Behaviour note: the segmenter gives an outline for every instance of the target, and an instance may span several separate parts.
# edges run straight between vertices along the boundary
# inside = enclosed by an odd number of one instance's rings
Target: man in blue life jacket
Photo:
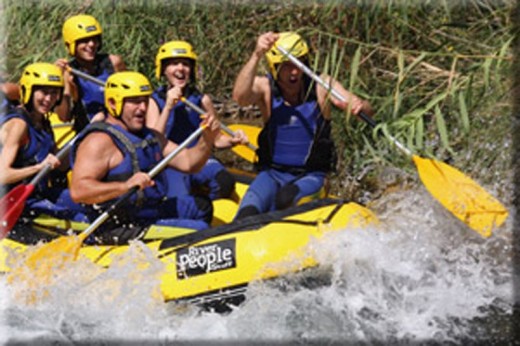
[[[275,46],[281,46],[308,65],[309,50],[305,41],[297,34],[293,32],[276,33],[268,32],[259,36],[253,53],[236,78],[233,91],[233,98],[240,106],[253,105],[258,106],[262,115],[264,126],[258,138],[259,148],[257,152],[259,160],[258,164],[260,172],[250,186],[239,207],[236,219],[260,213],[287,208],[306,198],[320,197],[328,171],[335,169],[336,157],[335,147],[330,135],[331,117],[330,103],[343,110],[350,109],[353,115],[363,111],[369,115],[373,114],[370,104],[349,92],[330,76],[322,75],[323,79],[328,82],[348,100],[348,104],[328,96],[327,91],[320,85],[316,84],[282,54]],[[265,55],[271,73],[266,76],[256,76],[258,64]]]
[[[116,72],[108,78],[105,87],[105,103],[108,113],[105,122],[96,122],[89,125],[88,131],[77,140],[71,154],[72,168],[71,197],[77,202],[93,206],[90,215],[96,216],[109,204],[135,186],[139,186],[139,191],[122,207],[116,211],[111,223],[137,226],[148,226],[152,224],[187,227],[200,230],[208,227],[212,217],[212,204],[208,199],[190,196],[183,196],[176,198],[166,198],[167,183],[164,171],[156,176],[154,180],[147,174],[160,160],[178,147],[176,143],[170,141],[162,134],[146,127],[145,122],[147,110],[152,88],[147,78],[139,72]],[[210,156],[214,141],[219,132],[220,123],[212,116],[208,116],[203,122],[207,127],[195,146],[182,150],[168,165],[183,172],[194,172],[201,169]],[[132,227],[128,227],[125,233],[132,232]],[[111,228],[105,223],[105,232]]]
[[[202,119],[198,112],[178,100],[183,96],[209,114],[215,116],[216,112],[210,97],[206,94],[201,93],[196,86],[197,56],[191,45],[185,41],[169,41],[160,47],[156,56],[156,77],[159,81],[164,75],[167,83],[154,91],[147,115],[147,125],[164,134],[169,139],[178,144],[183,141],[200,126]],[[171,187],[167,195],[174,196],[205,190],[211,200],[230,197],[234,190],[235,179],[216,158],[211,157],[198,173],[186,175],[172,169],[166,170]],[[214,144],[215,148],[228,148],[234,145],[247,143],[247,139],[242,131],[237,131],[234,138],[220,133],[217,137]],[[178,188],[180,182],[184,189]]]
[[[56,145],[51,127],[47,116],[60,101],[63,93],[64,83],[61,69],[51,63],[32,63],[25,68],[20,79],[20,105],[7,108],[6,112],[0,115],[0,184],[5,193],[20,184],[26,184],[40,171],[47,165],[65,170],[68,166],[68,161],[61,162],[55,155]],[[49,176],[39,182],[25,204],[24,215],[30,218],[42,213],[58,217],[79,221],[85,220],[85,215],[74,212],[82,208],[72,202],[68,190],[61,187],[53,186]]]
[[[74,117],[74,128],[78,133],[96,116],[95,120],[103,120],[104,106],[104,96],[103,87],[93,82],[71,74],[66,67],[72,67],[105,82],[110,74],[127,69],[120,55],[106,54],[99,52],[102,46],[102,29],[99,23],[93,16],[81,14],[69,18],[63,23],[62,33],[67,51],[72,58],[69,62],[65,59],[57,59],[56,64],[62,68],[64,72],[65,86],[62,103],[56,108],[56,112],[62,121],[69,121]]]

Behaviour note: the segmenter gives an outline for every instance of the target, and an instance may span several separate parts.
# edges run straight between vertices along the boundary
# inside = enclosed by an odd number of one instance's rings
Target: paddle
[[[422,158],[414,154],[393,136],[388,136],[395,146],[414,161],[420,178],[428,191],[449,211],[460,220],[484,237],[489,237],[494,227],[498,227],[507,219],[508,211],[501,203],[488,193],[474,181],[455,168],[437,160]],[[344,97],[308,67],[282,47],[276,47],[295,65],[311,78],[321,85],[340,101],[347,102]],[[358,115],[374,129],[377,124],[374,120],[362,112]]]
[[[256,143],[257,138],[260,131],[261,130],[257,127],[245,125],[232,125],[235,130],[242,129],[248,137],[248,139],[251,141],[245,145],[238,145],[233,147],[232,149],[236,154],[250,162],[254,162],[256,156],[255,152],[257,148],[257,144],[253,144],[250,142]],[[74,74],[82,78],[90,81],[101,86],[106,85],[103,81],[79,70],[69,67],[68,70]],[[205,113],[205,111],[190,101],[183,97],[181,100],[183,102],[193,109],[201,115]],[[223,131],[232,137],[235,135],[234,131],[229,127],[221,123],[221,127]]]
[[[100,86],[105,86],[105,83],[101,80],[97,78],[86,73],[76,69],[69,66],[68,68],[67,66],[67,70],[80,77],[87,80],[92,82]]]
[[[235,130],[242,129],[246,135],[250,140],[255,142],[255,145],[250,142],[244,145],[238,145],[232,147],[233,152],[250,162],[254,162],[256,155],[257,146],[256,143],[258,135],[260,131],[259,127],[244,125],[240,125],[236,124],[232,125]],[[180,100],[201,115],[206,113],[203,109],[198,106],[184,97]],[[232,137],[235,136],[235,132],[229,127],[221,123],[221,129],[226,133]]]
[[[53,124],[50,126],[54,129],[66,128],[70,128],[75,123],[71,122],[64,122],[62,123],[57,124]]]
[[[29,269],[32,274],[41,273],[48,276],[50,272],[49,269],[61,266],[67,261],[76,259],[83,241],[97,229],[131,196],[138,191],[138,187],[136,186],[121,196],[102,213],[91,225],[78,235],[60,237],[46,244],[32,252],[25,262],[23,267]],[[205,128],[203,125],[193,133],[173,151],[161,160],[153,169],[147,173],[152,179],[167,166],[169,162],[198,137],[199,137]]]
[[[50,164],[46,164],[28,184],[21,184],[14,188],[0,200],[0,209],[5,211],[1,218],[0,225],[0,239],[4,238],[16,223],[24,209],[27,199],[32,193],[37,185],[52,169]],[[56,155],[59,160],[62,160],[70,150],[74,142],[82,132],[66,143]]]
[[[232,124],[227,127],[233,131],[242,130],[246,135],[249,141],[248,145],[237,145],[232,147],[231,149],[234,153],[248,161],[254,164],[257,160],[256,153],[256,149],[252,149],[258,147],[257,141],[261,128],[252,125],[240,124]]]

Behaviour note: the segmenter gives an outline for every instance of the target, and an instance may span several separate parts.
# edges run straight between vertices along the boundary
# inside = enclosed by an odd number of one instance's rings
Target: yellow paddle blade
[[[497,200],[474,181],[456,169],[442,162],[431,159],[425,159],[414,155],[413,159],[418,170],[420,178],[427,189],[441,204],[459,219],[465,223],[471,228],[486,238],[491,235],[493,228],[498,227],[505,221],[508,215],[507,209]]]
[[[246,146],[242,145],[233,146],[231,150],[235,153],[235,154],[252,163],[256,162],[256,155],[255,151],[252,150]]]
[[[258,145],[257,138],[262,128],[255,126],[243,124],[232,124],[228,126],[232,131],[242,130],[248,138],[250,143],[251,144],[256,147],[258,147]]]
[[[232,131],[242,130],[249,139],[250,146],[242,145],[233,146],[232,150],[233,152],[246,160],[253,163],[256,161],[256,156],[255,149],[251,148],[252,147],[257,148],[258,146],[257,137],[261,130],[259,127],[250,125],[240,124],[233,124],[228,126]]]
[[[15,280],[35,280],[38,284],[49,283],[55,273],[69,263],[73,262],[77,257],[84,239],[80,236],[74,236],[60,237],[48,243],[27,251],[27,256],[23,264],[11,271],[8,281]]]
[[[74,261],[77,257],[84,237],[80,236],[76,236],[60,237],[46,244],[28,249],[24,260],[10,271],[7,278],[7,282],[11,284],[16,283],[24,283],[24,288],[16,294],[16,299],[28,305],[34,304],[48,296],[48,287],[54,286],[60,279],[60,274],[65,265]]]

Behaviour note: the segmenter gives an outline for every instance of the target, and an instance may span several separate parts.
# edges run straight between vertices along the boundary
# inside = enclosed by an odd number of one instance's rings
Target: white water
[[[311,246],[324,266],[321,272],[328,274],[330,282],[311,289],[303,287],[296,276],[273,282],[256,283],[250,286],[245,303],[226,315],[199,311],[195,308],[163,303],[153,298],[160,266],[147,250],[135,243],[132,252],[117,266],[102,274],[87,261],[80,261],[63,272],[55,285],[49,288],[49,296],[44,302],[27,307],[12,298],[16,287],[7,286],[1,291],[0,304],[3,318],[0,322],[0,341],[33,341],[51,340],[64,342],[102,340],[151,341],[165,343],[182,340],[238,341],[249,340],[278,341],[296,340],[319,341],[414,341],[423,340],[456,341],[460,338],[477,340],[487,333],[485,329],[496,316],[482,322],[470,321],[478,317],[489,317],[491,304],[504,320],[511,313],[513,296],[511,257],[512,217],[487,240],[464,226],[435,202],[423,189],[389,194],[371,207],[382,221],[379,228],[345,230]],[[135,265],[143,260],[151,266],[138,270]],[[505,339],[509,330],[503,321],[501,328]]]

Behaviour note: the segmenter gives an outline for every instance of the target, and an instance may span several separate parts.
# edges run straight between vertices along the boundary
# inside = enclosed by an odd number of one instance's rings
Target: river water
[[[1,342],[70,343],[77,341],[102,343],[110,341],[162,344],[183,341],[241,342],[254,340],[268,343],[290,341],[323,343],[348,341],[412,343],[430,341],[461,343],[469,341],[509,341],[513,332],[509,320],[512,313],[513,294],[512,275],[512,216],[487,240],[467,228],[446,211],[421,187],[387,194],[370,207],[380,218],[380,226],[363,229],[347,229],[309,245],[317,254],[322,266],[305,273],[269,282],[260,282],[250,285],[245,302],[226,315],[201,310],[195,307],[163,302],[156,298],[157,274],[162,266],[138,243],[134,244],[129,254],[110,270],[101,273],[87,261],[79,261],[63,271],[55,284],[48,288],[48,298],[26,306],[15,297],[23,288],[6,284],[6,279],[2,277],[0,337]],[[145,270],[136,264],[144,260],[150,264]],[[90,273],[94,280],[84,282],[85,273]],[[317,278],[311,286],[309,278]]]

